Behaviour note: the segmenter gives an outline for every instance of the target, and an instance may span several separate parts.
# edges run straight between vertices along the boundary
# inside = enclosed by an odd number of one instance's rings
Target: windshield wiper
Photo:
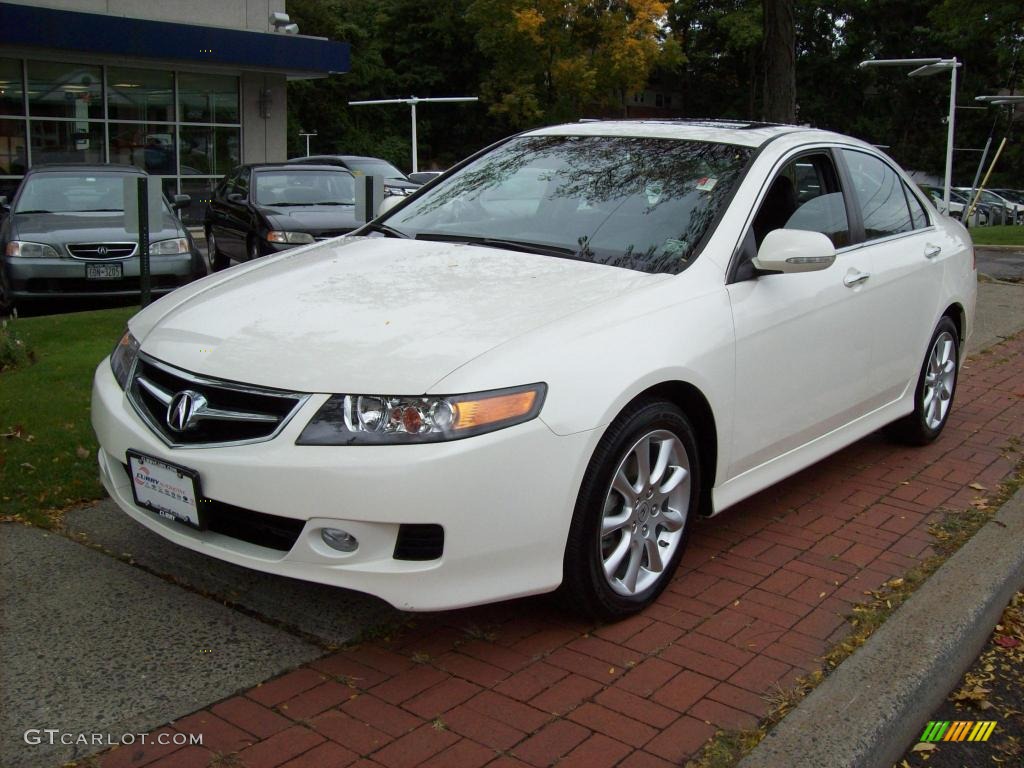
[[[463,243],[488,247],[500,248],[534,254],[581,260],[586,260],[578,251],[568,248],[525,241],[444,233],[421,232],[416,235],[416,239],[447,242]]]
[[[354,203],[334,201],[320,201],[312,204],[312,205],[323,206],[354,206]]]
[[[375,222],[370,222],[362,227],[361,232],[376,231],[391,237],[406,239],[410,239],[409,235],[386,224]]]
[[[314,205],[314,203],[292,202],[284,201],[275,202],[261,203],[263,206],[286,207],[307,206]]]
[[[18,210],[14,212],[17,214],[48,214],[53,213],[53,211],[41,209],[36,209],[32,210]]]
[[[100,208],[96,209],[83,209],[77,212],[123,212],[123,209],[113,208]]]

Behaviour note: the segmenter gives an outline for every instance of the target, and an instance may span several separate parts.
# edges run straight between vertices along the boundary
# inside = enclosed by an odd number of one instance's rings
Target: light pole
[[[957,80],[957,69],[962,65],[955,57],[947,59],[939,58],[894,59],[876,59],[863,61],[859,64],[860,68],[876,66],[912,66],[917,67],[907,75],[913,77],[934,75],[948,70],[951,74],[947,138],[946,158],[944,188],[944,202],[945,208],[948,214],[950,203],[950,197],[956,104],[955,100]]]
[[[316,131],[309,133],[299,132],[300,137],[305,137],[306,143],[306,157],[310,157],[310,137],[318,135]]]
[[[413,96],[405,99],[390,99],[372,100],[350,101],[349,105],[355,106],[360,105],[408,104],[411,110],[412,173],[418,172],[417,127],[416,118],[416,104],[431,102],[440,103],[463,102],[477,102],[479,97],[434,97],[420,98]]]

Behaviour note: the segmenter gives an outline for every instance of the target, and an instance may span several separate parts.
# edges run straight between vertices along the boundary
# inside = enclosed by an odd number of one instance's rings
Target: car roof
[[[318,170],[335,172],[348,173],[347,169],[335,165],[327,164],[305,163],[300,164],[289,162],[282,163],[270,163],[250,164],[246,166],[256,171],[273,170],[288,171],[292,172]],[[297,165],[302,165],[298,169]]]
[[[840,140],[862,144],[859,140],[832,132],[802,126],[723,119],[642,119],[638,120],[589,120],[547,127],[529,131],[524,135],[579,135],[670,138],[706,141],[752,147],[759,147],[775,138],[784,135],[798,136],[812,140]]]
[[[133,165],[127,164],[103,163],[88,164],[76,163],[67,163],[63,164],[41,164],[32,166],[26,175],[49,172],[78,172],[93,173],[114,172],[122,174],[148,175],[145,171]]]
[[[347,155],[331,155],[326,154],[322,155],[314,155],[307,157],[292,158],[289,163],[300,162],[309,162],[321,159],[328,159],[349,162],[371,161],[376,162],[384,162],[390,165],[393,164],[382,158],[369,156]]]

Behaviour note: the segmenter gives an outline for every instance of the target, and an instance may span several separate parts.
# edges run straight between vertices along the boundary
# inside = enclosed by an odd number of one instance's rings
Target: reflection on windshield
[[[692,262],[709,228],[751,156],[751,149],[732,145],[656,138],[585,136],[534,136],[515,139],[486,154],[386,219],[389,225],[408,235],[434,239],[495,240],[567,250],[574,258],[647,272],[679,273]]]
[[[43,212],[48,213],[93,212],[119,212],[124,210],[124,175],[102,174],[83,176],[48,174],[31,176],[20,196],[15,213]]]
[[[352,175],[344,171],[302,171],[265,171],[255,174],[256,200],[260,205],[278,205],[291,206],[314,205],[354,205],[354,180]]]

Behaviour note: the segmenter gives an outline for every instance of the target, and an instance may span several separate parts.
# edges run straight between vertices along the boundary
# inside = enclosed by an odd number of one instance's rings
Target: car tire
[[[248,260],[251,261],[261,258],[263,254],[260,248],[258,240],[250,236],[248,243]]]
[[[585,474],[577,500],[565,550],[561,597],[571,609],[600,620],[617,620],[639,612],[653,602],[669,583],[680,561],[687,542],[691,518],[698,508],[701,480],[697,436],[685,414],[675,405],[664,400],[646,399],[634,403],[611,424],[599,442]]]
[[[921,446],[934,441],[941,433],[949,417],[958,379],[960,356],[960,340],[957,328],[949,317],[943,317],[938,324],[929,342],[916,387],[913,412],[888,427],[889,435],[900,442]]]
[[[2,276],[0,276],[0,316],[12,315],[16,315],[16,305],[15,300],[11,296],[8,288]]]
[[[208,228],[205,232],[209,267],[211,272],[223,270],[229,266],[229,259],[220,252],[214,233]]]

